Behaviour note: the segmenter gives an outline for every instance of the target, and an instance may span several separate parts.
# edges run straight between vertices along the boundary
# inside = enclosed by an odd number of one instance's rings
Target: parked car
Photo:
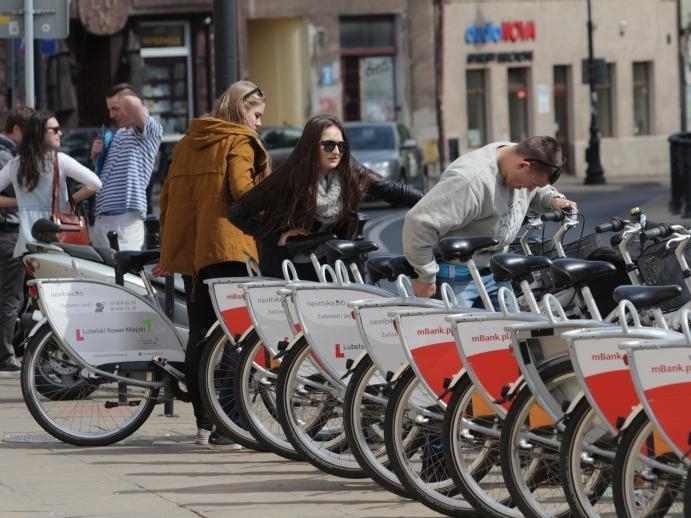
[[[399,123],[389,122],[348,122],[344,124],[347,133],[352,156],[365,166],[390,180],[404,182],[424,191],[427,186],[427,169],[422,151],[405,126]]]
[[[83,127],[67,131],[61,138],[61,145],[59,150],[75,159],[87,168],[93,169],[93,164],[90,163],[90,154],[91,146],[95,138],[100,136],[101,128],[97,127]]]
[[[297,143],[301,135],[302,130],[294,127],[285,126],[283,127],[266,127],[260,129],[260,135],[270,155],[271,159],[272,169],[275,169],[282,165]]]

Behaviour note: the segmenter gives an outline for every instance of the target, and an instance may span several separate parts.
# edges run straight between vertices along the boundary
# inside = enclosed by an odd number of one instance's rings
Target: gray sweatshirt
[[[433,249],[440,238],[451,236],[462,236],[469,237],[490,236],[500,241],[495,251],[503,251],[514,240],[529,209],[540,213],[551,209],[551,198],[564,196],[550,186],[537,188],[530,192],[526,188],[514,189],[507,187],[497,165],[497,149],[502,146],[514,145],[510,142],[496,142],[461,156],[448,167],[438,182],[406,215],[403,231],[403,246],[405,256],[418,273],[420,281],[430,283],[435,281],[438,266],[434,258]],[[475,260],[479,267],[488,266],[491,253],[475,255]]]

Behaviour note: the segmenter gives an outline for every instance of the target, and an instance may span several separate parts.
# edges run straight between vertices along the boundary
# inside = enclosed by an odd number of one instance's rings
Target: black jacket
[[[403,184],[385,179],[373,172],[362,169],[359,174],[370,176],[366,194],[367,198],[380,200],[391,204],[409,208],[416,204],[422,198],[423,193],[416,189]],[[284,259],[293,259],[288,253],[286,247],[277,245],[281,234],[289,228],[286,227],[256,240],[260,259],[259,263],[261,271],[264,276],[282,278],[281,266]],[[260,231],[262,222],[258,217],[261,213],[271,209],[268,204],[258,204],[250,206],[247,202],[240,200],[231,206],[228,217],[233,224],[247,234],[257,237]],[[353,213],[349,221],[345,224],[334,224],[327,230],[332,232],[340,239],[352,239],[357,228],[357,214]],[[320,224],[315,223],[315,232]],[[311,271],[311,266],[302,271]],[[303,274],[300,278],[307,278]]]

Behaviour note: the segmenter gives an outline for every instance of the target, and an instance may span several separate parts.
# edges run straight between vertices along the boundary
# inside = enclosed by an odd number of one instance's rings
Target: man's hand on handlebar
[[[578,212],[577,203],[574,201],[562,198],[555,198],[557,197],[551,199],[551,208],[556,209],[564,208],[567,206],[570,208],[572,213],[575,214]]]
[[[433,297],[436,291],[436,283],[426,283],[416,279],[413,282],[413,290],[416,296],[420,297],[429,298]]]

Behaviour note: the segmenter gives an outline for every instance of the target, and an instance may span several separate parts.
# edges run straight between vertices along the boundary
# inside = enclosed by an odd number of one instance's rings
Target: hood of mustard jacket
[[[257,258],[256,246],[253,239],[231,224],[227,217],[231,205],[246,191],[254,186],[268,171],[268,158],[255,131],[246,126],[211,117],[194,118],[187,133],[175,147],[170,167],[160,195],[161,249],[161,269],[193,276],[205,266],[230,261],[245,262],[248,257]]]

